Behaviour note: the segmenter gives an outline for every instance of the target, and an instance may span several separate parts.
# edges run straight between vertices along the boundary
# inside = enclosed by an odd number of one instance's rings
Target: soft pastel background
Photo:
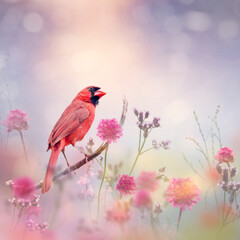
[[[24,134],[32,165],[31,175],[37,182],[43,178],[49,155],[46,151],[49,133],[62,112],[80,90],[89,85],[99,86],[108,94],[102,98],[97,110],[95,122],[83,142],[78,144],[83,147],[91,136],[96,142],[100,143],[96,136],[96,130],[99,120],[103,118],[119,118],[122,110],[122,100],[125,96],[129,103],[129,110],[124,128],[124,135],[118,143],[111,146],[109,161],[113,162],[124,161],[123,171],[130,167],[136,153],[138,129],[135,124],[136,119],[132,112],[133,108],[150,111],[152,116],[161,116],[161,128],[153,133],[152,138],[171,140],[171,150],[152,152],[141,158],[135,169],[135,175],[142,169],[155,170],[166,165],[169,177],[181,177],[192,176],[193,173],[183,160],[182,152],[198,167],[200,156],[195,150],[193,144],[186,140],[187,135],[199,139],[200,135],[193,114],[193,109],[198,113],[204,132],[208,135],[211,122],[208,117],[214,115],[217,105],[221,106],[219,117],[219,124],[222,133],[223,145],[231,147],[235,151],[238,166],[240,131],[239,119],[240,61],[240,0],[98,0],[94,1],[86,0],[50,0],[1,0],[0,5],[0,98],[1,120],[5,119],[10,109],[24,109],[30,118],[30,128]],[[15,161],[6,163],[2,157],[0,173],[2,191],[10,195],[9,190],[3,184],[6,180],[30,174],[26,167],[19,135],[15,132],[10,133],[9,138],[5,132],[5,128],[1,127],[2,146],[5,146],[8,137],[8,150]],[[80,217],[81,211],[75,212],[75,203],[71,202],[71,194],[77,191],[78,174],[66,185],[70,188],[67,195],[62,198],[66,222],[62,224],[70,229],[77,224],[69,223]],[[78,160],[80,156],[76,148],[69,147],[66,151],[71,163]],[[59,190],[54,186],[52,191],[42,198],[43,205],[50,201],[49,207],[54,201],[53,196]],[[199,178],[193,176],[200,187],[205,188]],[[62,155],[59,160],[59,165],[66,166]],[[44,213],[43,220],[48,218],[49,208]],[[79,202],[78,209],[85,208]],[[99,182],[95,182],[97,190]]]

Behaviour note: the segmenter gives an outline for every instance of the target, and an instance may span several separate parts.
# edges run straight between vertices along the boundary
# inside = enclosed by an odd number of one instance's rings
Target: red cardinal
[[[48,147],[47,152],[50,148],[52,150],[47,169],[46,174],[42,186],[42,193],[46,192],[50,189],[53,175],[54,171],[60,152],[62,151],[69,167],[69,165],[64,151],[65,147],[71,144],[74,146],[77,141],[81,141],[84,137],[90,128],[94,119],[95,115],[95,108],[98,103],[99,99],[107,93],[98,90],[101,88],[92,86],[86,88],[79,92],[72,102],[65,110],[55,125],[49,137],[48,142]]]

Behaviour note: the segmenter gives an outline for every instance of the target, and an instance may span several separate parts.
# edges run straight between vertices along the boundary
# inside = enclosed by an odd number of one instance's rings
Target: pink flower
[[[27,209],[26,214],[29,216],[33,216],[31,215],[39,216],[39,215],[42,210],[43,209],[38,206],[31,206]]]
[[[29,120],[26,113],[22,110],[18,109],[14,110],[13,110],[7,115],[6,120],[7,121],[2,121],[2,124],[7,127],[7,132],[9,132],[13,130],[17,130],[19,131],[23,130],[27,130],[29,126],[28,124],[28,120]]]
[[[119,200],[114,203],[113,208],[107,211],[106,212],[106,217],[107,221],[111,221],[120,223],[121,224],[129,220],[130,218],[130,210],[129,203],[125,201]]]
[[[12,187],[13,193],[16,198],[23,199],[28,199],[32,198],[33,194],[34,183],[32,179],[28,177],[22,177],[24,178],[19,178],[13,181]]]
[[[136,189],[136,185],[134,177],[126,175],[122,175],[118,181],[116,188],[116,190],[118,190],[119,191],[121,195],[125,195],[132,194],[134,193]]]
[[[81,176],[79,180],[78,179],[77,184],[81,185],[85,185],[89,183],[90,181],[87,174],[84,174],[84,176]]]
[[[153,192],[157,190],[160,186],[159,183],[159,179],[156,179],[157,175],[157,173],[156,172],[152,172],[142,171],[138,177],[137,180],[138,185],[143,189],[146,189]]]
[[[184,210],[187,205],[188,209],[192,209],[192,205],[196,204],[198,200],[199,202],[200,200],[200,191],[196,185],[193,182],[191,178],[185,178],[187,179],[181,178],[172,178],[166,191],[167,195],[166,200],[167,201],[174,207],[180,207],[183,212]]]
[[[234,153],[232,149],[227,147],[223,147],[225,148],[221,148],[218,152],[219,153],[215,156],[215,160],[216,159],[220,162],[218,163],[222,163],[224,162],[228,164],[229,166],[229,162],[234,162]]]
[[[143,190],[139,190],[136,194],[133,201],[133,205],[138,208],[147,208],[147,209],[151,207],[152,203],[152,199],[149,191],[147,190],[141,189]]]
[[[123,135],[122,133],[123,129],[122,128],[116,119],[102,119],[99,124],[97,130],[97,136],[98,136],[104,141],[108,141],[109,145],[111,142],[115,142]]]
[[[94,177],[95,175],[94,169],[91,167],[89,167],[87,173],[90,177]]]

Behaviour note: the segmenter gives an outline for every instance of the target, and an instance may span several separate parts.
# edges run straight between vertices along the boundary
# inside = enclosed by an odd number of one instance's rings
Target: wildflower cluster
[[[26,229],[29,231],[41,231],[39,232],[44,233],[48,228],[49,227],[47,222],[41,223],[35,223],[32,219],[28,219],[27,222]]]
[[[121,195],[129,195],[134,193],[136,189],[136,187],[135,178],[131,176],[126,175],[122,175],[122,177],[121,175],[117,184],[116,189],[117,190],[119,191]]]
[[[5,121],[2,121],[2,124],[7,127],[7,132],[11,132],[13,130],[21,131],[23,130],[27,130],[29,126],[28,123],[29,120],[26,113],[22,110],[18,109],[14,110],[12,110],[7,116]]]
[[[94,177],[95,175],[93,168],[89,165],[87,169],[87,173],[82,176],[80,176],[80,178],[77,182],[78,185],[80,185],[80,196],[82,197],[86,196],[89,200],[92,200],[94,198],[95,194],[95,192],[93,188],[92,184],[88,184],[90,183],[90,177]]]
[[[187,206],[190,209],[192,209],[192,205],[196,204],[200,199],[200,191],[196,185],[193,182],[191,178],[185,178],[187,179],[181,178],[172,178],[170,181],[168,188],[167,186],[166,194],[167,192],[166,201],[168,201],[174,207],[180,207],[183,212]]]
[[[97,136],[99,136],[102,140],[103,141],[108,141],[109,144],[113,142],[116,142],[123,134],[122,132],[123,130],[121,126],[116,119],[102,119],[99,124],[97,128]]]
[[[219,184],[219,185],[223,190],[229,194],[229,200],[230,204],[232,204],[236,196],[237,192],[240,188],[240,182],[234,181],[233,182],[233,177],[235,177],[237,173],[237,168],[235,167],[222,167],[221,165],[217,165],[216,169],[222,177],[222,181]]]
[[[24,141],[22,130],[27,130],[29,126],[28,123],[29,120],[27,115],[23,110],[17,109],[16,110],[12,110],[7,116],[5,121],[2,121],[2,124],[7,127],[7,132],[11,132],[12,130],[16,130],[19,132],[21,139],[23,147],[26,160],[28,165],[29,165],[29,162],[27,154],[26,147]]]
[[[35,194],[30,198],[32,199],[19,199],[15,197],[12,198],[8,200],[15,208],[19,210],[19,216],[20,216],[24,213],[31,207],[39,207],[39,203],[40,197],[39,195],[35,195]]]
[[[13,193],[13,194],[16,198],[25,199],[31,198],[33,194],[34,184],[33,180],[31,178],[27,177],[24,177],[16,179],[14,181],[12,180],[7,181],[6,184],[7,185],[12,189]]]
[[[147,149],[144,149],[145,144],[148,137],[152,129],[161,127],[160,126],[160,122],[159,124],[160,118],[154,117],[152,121],[150,122],[145,120],[149,117],[150,114],[149,111],[143,112],[136,109],[134,109],[134,113],[137,117],[138,120],[137,125],[140,130],[138,145],[138,152],[132,167],[129,174],[131,175],[139,158],[139,156],[153,149],[158,149],[161,147],[165,149],[165,150],[169,148],[170,141],[163,141],[160,143],[159,143],[155,140],[152,141],[152,147]]]
[[[137,183],[140,188],[150,190],[148,191],[154,192],[159,189],[160,185],[159,183],[159,179],[157,177],[157,173],[155,172],[146,171],[142,171],[138,177],[137,179]]]
[[[234,161],[234,153],[232,149],[228,147],[223,147],[225,148],[221,148],[218,152],[219,153],[215,156],[215,160],[216,159],[220,162],[218,163],[223,163],[225,162],[229,167],[229,163],[235,162]]]
[[[158,141],[154,139],[153,138],[152,143],[153,148],[157,150],[157,149],[161,148],[161,147],[165,150],[169,149],[169,146],[171,142],[168,140],[163,141],[159,142],[156,142]]]
[[[167,177],[165,173],[166,167],[163,167],[158,170],[159,172],[159,174],[157,178],[165,182],[169,182],[169,178]]]
[[[144,189],[141,189],[137,191],[134,197],[133,203],[134,207],[141,209],[141,210],[144,209],[150,210],[152,205],[152,199],[151,195],[149,191]]]
[[[147,171],[142,171],[137,178],[137,191],[133,199],[133,206],[137,208],[143,213],[144,210],[147,210],[148,212],[152,212],[153,214],[158,216],[162,211],[162,209],[159,203],[154,205],[153,204],[152,196],[151,195],[152,193],[157,191],[160,187],[160,180],[164,174],[165,168],[159,173],[161,174],[157,175],[157,172]]]
[[[119,200],[115,202],[112,208],[106,211],[106,220],[109,221],[116,222],[120,224],[122,224],[129,220],[130,218],[130,206],[129,202],[121,200]]]
[[[108,164],[108,171],[110,172],[111,180],[113,181],[117,181],[119,177],[119,172],[123,166],[123,162],[121,161],[118,163],[112,164]]]
[[[157,128],[160,127],[160,122],[159,124],[160,118],[154,117],[152,121],[150,122],[146,121],[146,118],[147,120],[150,114],[149,111],[143,112],[136,109],[134,109],[134,114],[137,116],[138,120],[137,124],[140,130],[141,129],[143,132],[144,139],[145,137],[146,139],[149,133],[153,128]]]

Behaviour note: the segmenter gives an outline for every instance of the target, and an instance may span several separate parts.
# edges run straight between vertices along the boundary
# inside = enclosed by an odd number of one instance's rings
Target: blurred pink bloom
[[[24,177],[16,179],[13,182],[12,188],[14,196],[17,198],[22,199],[29,199],[33,197],[34,191],[33,192],[34,183],[32,179],[28,177]]]
[[[90,177],[94,177],[95,175],[94,169],[91,167],[90,167],[87,172],[87,173]]]
[[[166,200],[167,201],[174,207],[180,207],[183,212],[184,210],[187,205],[188,209],[192,209],[192,205],[196,204],[200,199],[200,191],[196,185],[194,183],[191,178],[185,178],[187,179],[181,178],[172,178],[166,191],[167,195]]]
[[[146,189],[153,192],[157,190],[160,186],[159,181],[159,179],[156,179],[157,175],[157,173],[156,172],[152,172],[142,171],[138,177],[137,179],[137,183],[142,189]]]
[[[51,232],[47,230],[48,231],[43,232],[39,231],[25,231],[28,230],[24,227],[25,228],[14,230],[9,231],[8,238],[4,240],[18,240],[20,239],[20,235],[24,232],[24,240],[44,240],[42,239],[51,240],[56,240],[58,239],[56,234],[55,232]]]
[[[77,184],[81,185],[85,185],[90,182],[90,181],[87,174],[84,174],[84,176],[81,176],[79,180],[78,179]]]
[[[222,163],[224,162],[228,164],[228,166],[230,162],[234,162],[234,153],[232,149],[227,147],[223,147],[225,148],[221,148],[218,152],[219,153],[215,156],[215,160],[216,159],[220,162],[218,163]]]
[[[26,213],[28,216],[35,215],[35,216],[39,216],[39,215],[42,210],[43,209],[38,206],[31,206],[27,209]]]
[[[47,222],[41,223],[35,223],[32,219],[28,219],[27,222],[26,230],[31,231],[40,231],[42,233],[46,232],[46,230],[47,230],[49,226]]]
[[[73,239],[71,237],[71,240],[82,240],[80,239],[87,240],[108,240],[110,239],[109,234],[109,233],[104,232],[101,230],[102,231],[96,230],[95,231],[88,228],[86,231],[85,229],[82,231],[78,231],[78,233],[77,237]]]
[[[132,194],[134,193],[136,189],[136,185],[134,177],[126,175],[122,175],[118,181],[116,188],[116,190],[118,190],[119,191],[121,195],[125,195]]]
[[[13,130],[17,130],[19,131],[23,130],[27,130],[29,126],[28,124],[28,120],[29,120],[26,113],[22,110],[18,109],[14,110],[12,110],[7,116],[5,121],[2,121],[2,124],[7,127],[7,132],[9,132]]]
[[[104,141],[108,141],[109,145],[111,142],[115,142],[123,135],[122,133],[123,129],[122,128],[116,119],[102,119],[99,124],[97,130],[97,136],[98,136]]]
[[[147,208],[147,209],[151,207],[152,203],[152,199],[149,191],[144,189],[140,190],[135,194],[133,201],[133,205],[138,208]]]
[[[119,200],[115,202],[112,209],[107,211],[106,212],[106,217],[107,221],[110,221],[117,222],[121,224],[129,220],[130,218],[130,210],[129,203],[125,201]]]

